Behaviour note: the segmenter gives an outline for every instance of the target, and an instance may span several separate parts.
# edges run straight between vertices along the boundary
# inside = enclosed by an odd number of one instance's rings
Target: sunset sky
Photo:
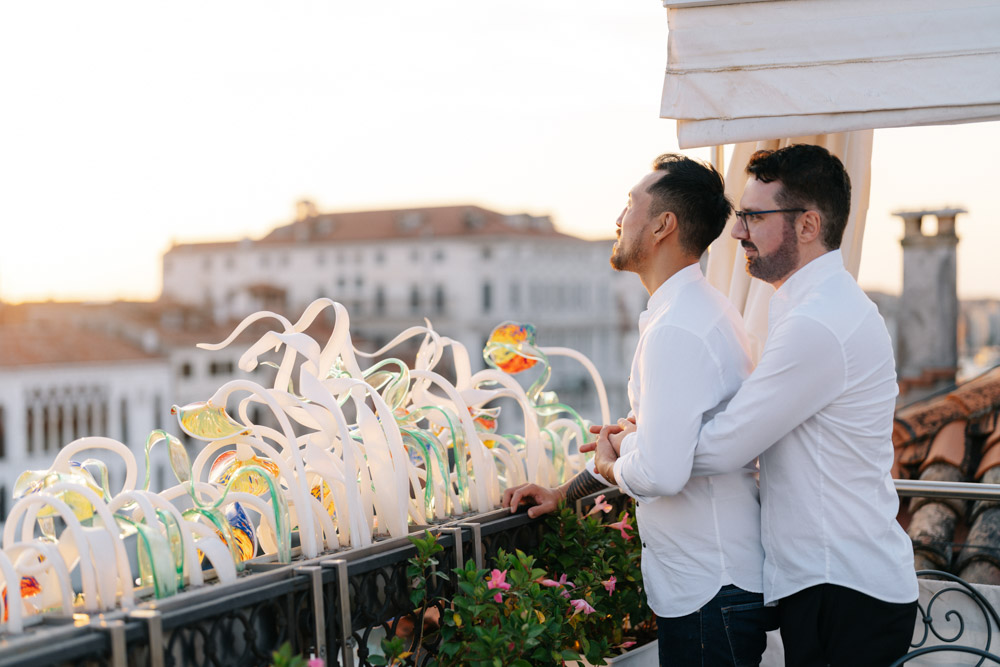
[[[0,296],[1,300],[155,298],[160,288],[160,258],[171,243],[255,237],[291,219],[296,199],[311,198],[325,211],[471,202],[507,213],[551,214],[562,231],[591,238],[610,238],[626,193],[656,154],[677,149],[674,122],[657,118],[667,42],[666,12],[657,0],[509,0],[500,4],[457,0],[395,1],[150,3],[128,2],[8,2],[0,5],[0,225]],[[866,288],[899,291],[901,221],[889,213],[900,208],[960,206],[970,211],[959,219],[959,290],[962,297],[1000,296],[995,254],[1000,245],[1000,200],[996,193],[1000,123],[877,131],[875,139],[872,192],[860,281]],[[707,148],[687,152],[707,159]]]

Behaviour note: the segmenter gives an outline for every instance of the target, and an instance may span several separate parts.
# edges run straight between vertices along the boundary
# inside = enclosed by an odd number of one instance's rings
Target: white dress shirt
[[[751,592],[762,592],[763,551],[760,540],[760,513],[755,468],[709,477],[690,478],[693,455],[701,424],[725,404],[751,370],[747,340],[740,317],[729,301],[706,281],[697,263],[674,274],[652,294],[639,322],[640,334],[631,369],[628,392],[638,429],[624,439],[614,473],[621,489],[637,500],[637,523],[642,545],[643,581],[650,607],[661,617],[677,617],[692,613],[711,600],[723,585],[733,584]]]
[[[918,594],[911,542],[896,520],[899,500],[889,471],[893,462],[891,435],[897,387],[892,347],[886,328],[876,308],[844,268],[839,250],[824,254],[794,273],[770,298],[769,333],[758,365],[724,410],[702,428],[693,464],[694,475],[713,475],[736,468],[759,455],[765,600],[771,602],[820,583],[838,584],[888,602],[903,603],[915,600]]]

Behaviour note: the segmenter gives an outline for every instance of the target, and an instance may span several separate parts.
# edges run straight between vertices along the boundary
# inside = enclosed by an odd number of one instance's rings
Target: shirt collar
[[[639,315],[639,329],[641,334],[652,317],[669,307],[670,303],[674,300],[683,287],[703,277],[699,263],[695,263],[676,272],[655,290],[648,300],[647,309]]]
[[[827,278],[845,269],[840,249],[835,249],[816,258],[792,274],[772,296],[769,305],[769,319],[772,323],[802,301],[814,286],[822,282]]]

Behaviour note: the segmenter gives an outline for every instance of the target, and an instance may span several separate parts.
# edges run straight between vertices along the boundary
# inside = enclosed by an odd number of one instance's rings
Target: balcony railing
[[[287,640],[295,652],[325,658],[327,666],[364,667],[380,639],[401,632],[400,621],[414,610],[408,597],[407,562],[417,552],[406,538],[384,540],[366,548],[346,550],[286,565],[254,560],[236,583],[225,586],[208,585],[164,599],[147,601],[134,610],[90,616],[79,614],[70,619],[48,617],[18,636],[0,637],[0,666],[27,665],[78,665],[110,667],[200,665],[269,665],[272,652]],[[450,571],[471,557],[480,568],[490,563],[499,549],[533,551],[541,541],[541,520],[498,510],[431,527],[446,550],[439,557],[443,571]],[[965,661],[990,660],[1000,664],[989,629],[985,643],[973,647],[962,643],[966,624],[940,596],[957,591],[978,605],[988,629],[1000,626],[996,610],[974,589],[948,573],[926,573],[955,582],[938,592],[919,614],[918,632],[923,622],[924,637],[903,662],[930,652],[946,650],[964,655]],[[1000,499],[1000,485],[896,480],[899,495],[978,499]],[[924,646],[929,635],[948,643],[944,646]],[[578,513],[593,505],[593,497],[577,503]]]

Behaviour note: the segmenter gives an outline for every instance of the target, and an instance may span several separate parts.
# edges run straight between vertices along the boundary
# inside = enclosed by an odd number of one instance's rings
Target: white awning
[[[681,148],[888,127],[1000,120],[1000,0],[770,0],[747,2],[667,0],[669,53],[660,117],[678,119],[678,140]]]

